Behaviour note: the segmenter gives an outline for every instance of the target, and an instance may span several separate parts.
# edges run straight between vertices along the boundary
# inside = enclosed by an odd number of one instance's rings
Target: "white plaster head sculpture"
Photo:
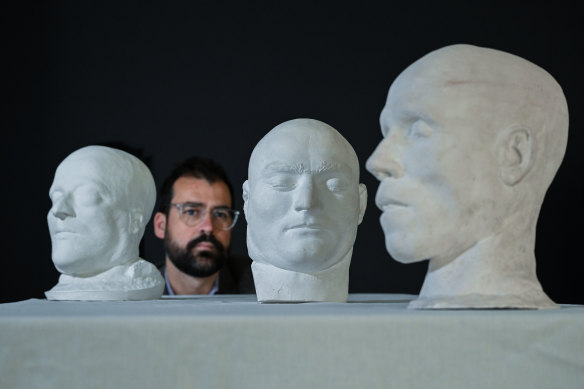
[[[154,206],[156,194],[155,184],[149,169],[137,158],[121,150],[103,146],[88,146],[75,151],[63,160],[57,168],[49,193],[52,203],[47,218],[52,244],[52,259],[56,268],[62,273],[56,286],[46,293],[47,298],[53,300],[136,300],[160,298],[164,288],[164,280],[154,265],[139,258],[139,244]]]
[[[247,224],[247,243],[249,254],[253,261],[252,268],[258,301],[263,302],[346,301],[348,294],[348,276],[353,244],[366,207],[367,195],[366,187],[359,183],[359,163],[353,148],[342,135],[329,125],[313,119],[295,119],[280,124],[263,137],[253,150],[249,163],[248,178],[243,185],[244,209]]]
[[[546,71],[522,58],[492,49],[460,44],[445,47],[427,54],[404,70],[391,85],[380,119],[383,138],[367,162],[366,168],[380,180],[375,203],[383,211],[380,219],[387,249],[394,259],[406,263],[429,259],[429,268],[418,298],[410,303],[410,308],[545,308],[556,306],[543,291],[536,275],[534,250],[536,223],[546,191],[562,161],[567,142],[568,126],[567,105],[561,87]]]

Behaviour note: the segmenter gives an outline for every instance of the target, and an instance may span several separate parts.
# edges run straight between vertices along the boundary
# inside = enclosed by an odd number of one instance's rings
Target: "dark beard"
[[[171,241],[169,234],[166,234],[164,242],[166,254],[175,267],[182,272],[194,277],[208,277],[219,271],[223,266],[226,260],[227,252],[225,248],[212,234],[208,235],[204,234],[190,241],[184,249]],[[199,242],[210,242],[216,249],[216,253],[211,251],[204,250],[193,255],[193,250]]]

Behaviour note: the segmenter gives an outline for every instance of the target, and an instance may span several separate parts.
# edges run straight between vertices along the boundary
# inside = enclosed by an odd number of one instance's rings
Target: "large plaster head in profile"
[[[545,308],[556,306],[543,291],[536,276],[534,251],[536,224],[545,193],[562,161],[567,142],[568,116],[566,100],[558,83],[543,69],[520,57],[492,49],[460,44],[445,47],[427,54],[404,70],[391,85],[380,119],[383,139],[365,165],[380,181],[375,203],[383,211],[380,219],[389,253],[398,261],[408,263],[429,259],[429,267],[418,299],[411,302],[410,308]]]
[[[244,210],[247,223],[247,243],[249,254],[253,261],[252,268],[258,301],[346,301],[348,293],[348,276],[353,244],[366,207],[367,195],[365,186],[359,183],[359,163],[353,148],[339,132],[325,123],[311,119],[295,119],[280,124],[263,137],[253,150],[249,163],[248,180],[243,184]]]
[[[164,288],[164,281],[155,266],[139,257],[139,244],[155,203],[156,191],[153,178],[148,168],[137,157],[120,150],[103,146],[87,146],[73,152],[63,160],[57,168],[49,193],[52,203],[47,218],[52,244],[52,261],[61,274],[58,284],[46,293],[47,298],[53,300],[135,300],[160,298]]]

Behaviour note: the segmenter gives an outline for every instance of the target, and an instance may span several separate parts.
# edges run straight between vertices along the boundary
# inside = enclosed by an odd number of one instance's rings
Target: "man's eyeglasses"
[[[185,203],[172,203],[168,205],[177,208],[179,213],[179,219],[188,226],[194,227],[200,224],[207,214],[207,210],[203,205],[194,203],[187,202]],[[230,230],[236,223],[240,212],[229,208],[215,208],[211,210],[211,219],[214,226],[224,230]]]

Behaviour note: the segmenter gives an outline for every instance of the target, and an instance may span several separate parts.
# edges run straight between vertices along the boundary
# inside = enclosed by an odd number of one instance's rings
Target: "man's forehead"
[[[212,182],[207,179],[186,175],[180,177],[173,183],[172,190],[172,202],[193,202],[207,205],[208,203],[213,205],[230,206],[232,202],[231,195],[228,186],[223,180],[217,179]]]

